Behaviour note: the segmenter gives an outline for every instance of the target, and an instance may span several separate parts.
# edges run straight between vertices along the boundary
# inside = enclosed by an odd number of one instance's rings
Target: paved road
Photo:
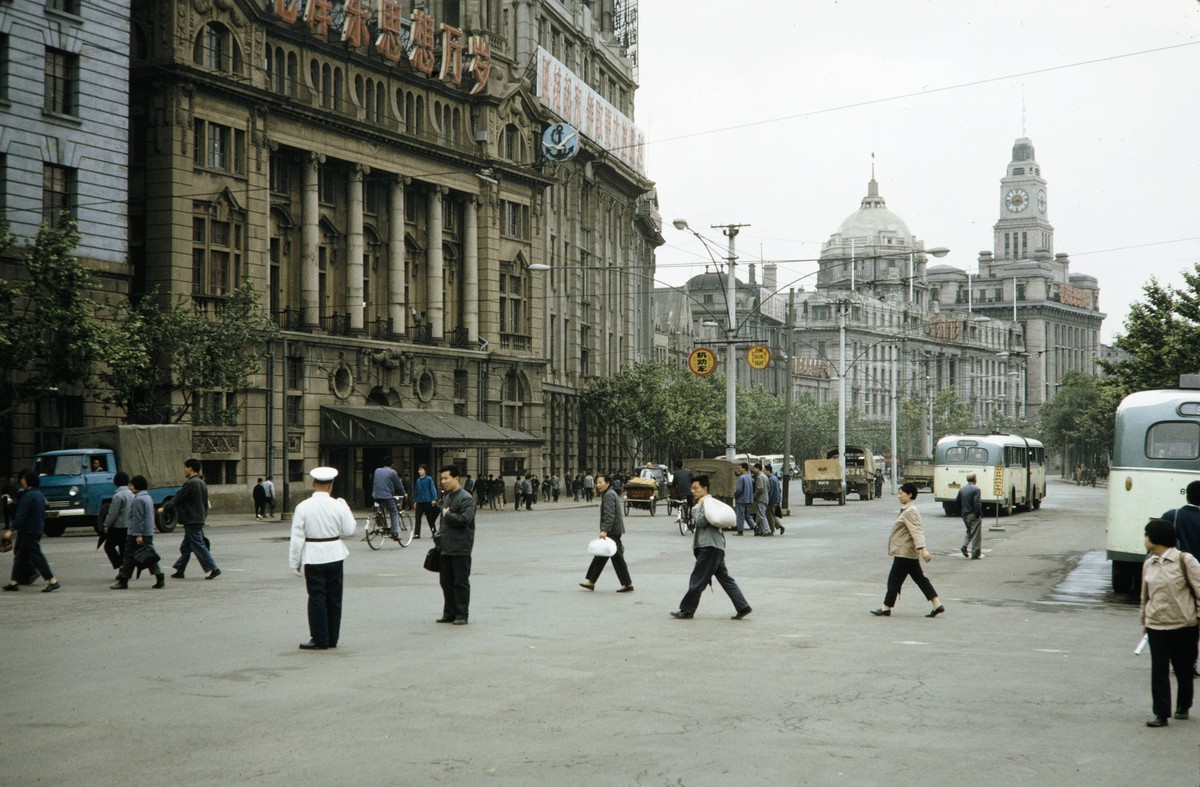
[[[295,646],[306,638],[303,582],[287,572],[284,523],[254,523],[209,528],[223,576],[209,583],[195,576],[154,592],[144,577],[128,592],[107,591],[112,575],[93,538],[81,533],[43,542],[65,589],[48,596],[27,590],[0,598],[0,661],[4,666],[0,782],[105,785],[143,781],[206,784],[604,785],[1200,784],[1200,719],[1153,731],[1142,726],[1150,711],[1148,658],[1131,655],[1139,635],[1135,606],[1104,591],[1104,491],[1055,483],[1042,510],[1004,520],[1005,532],[984,532],[985,560],[968,562],[957,553],[962,526],[926,496],[919,499],[935,557],[929,572],[948,609],[942,618],[926,620],[927,604],[910,584],[891,619],[866,614],[882,600],[894,499],[797,508],[783,538],[731,538],[727,562],[755,610],[745,621],[731,621],[732,607],[722,593],[706,594],[694,621],[672,620],[691,565],[690,544],[662,514],[632,513],[625,541],[636,593],[620,595],[610,568],[593,594],[579,589],[598,516],[596,505],[480,516],[470,626],[434,625],[441,603],[435,578],[419,567],[429,540],[372,553],[361,540],[350,544],[343,639],[337,651],[301,652]],[[161,551],[171,553],[177,537],[159,536]]]

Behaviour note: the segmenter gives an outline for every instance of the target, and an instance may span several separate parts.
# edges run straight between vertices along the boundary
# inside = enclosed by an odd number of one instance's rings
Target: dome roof
[[[896,238],[904,243],[910,243],[912,236],[906,223],[895,213],[887,209],[885,201],[879,194],[877,182],[873,178],[869,183],[868,195],[864,197],[858,210],[848,216],[842,223],[836,233],[845,241],[851,238],[858,239],[866,238],[869,243],[876,242],[880,236]]]

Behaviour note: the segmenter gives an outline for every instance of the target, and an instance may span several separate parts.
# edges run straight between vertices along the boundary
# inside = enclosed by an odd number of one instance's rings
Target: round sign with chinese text
[[[707,348],[695,348],[688,357],[688,367],[696,376],[705,377],[712,373],[717,368],[717,359],[715,353],[711,350]]]
[[[769,348],[764,345],[754,345],[749,348],[747,352],[747,361],[750,367],[756,369],[761,369],[765,368],[769,365],[771,358],[771,354]]]

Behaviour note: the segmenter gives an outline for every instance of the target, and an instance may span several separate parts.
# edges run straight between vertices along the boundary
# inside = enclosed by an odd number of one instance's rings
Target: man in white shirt
[[[343,499],[331,497],[333,482],[338,473],[333,467],[318,467],[311,471],[314,492],[312,496],[295,507],[292,526],[289,559],[291,568],[300,576],[302,568],[307,585],[310,640],[298,647],[307,650],[320,650],[337,647],[340,628],[343,586],[343,562],[349,552],[340,538],[355,535],[356,523],[348,505]]]

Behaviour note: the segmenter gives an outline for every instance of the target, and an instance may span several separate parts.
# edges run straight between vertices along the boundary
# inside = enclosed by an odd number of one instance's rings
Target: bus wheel
[[[1141,578],[1141,565],[1114,560],[1112,564],[1112,585],[1114,593],[1125,594],[1132,594],[1140,586]]]
[[[954,516],[955,514],[954,506],[953,502],[949,501],[943,501],[942,505],[944,512],[945,516]]]
[[[66,524],[61,519],[57,519],[46,520],[44,526],[44,534],[49,537],[58,537],[62,536],[66,528]]]
[[[1032,506],[1034,510],[1040,509],[1042,501],[1042,496],[1038,494],[1037,490],[1035,490],[1033,499]]]
[[[1011,516],[1014,510],[1014,506],[1015,490],[1013,490],[1005,501],[1002,511],[1002,516]]]

